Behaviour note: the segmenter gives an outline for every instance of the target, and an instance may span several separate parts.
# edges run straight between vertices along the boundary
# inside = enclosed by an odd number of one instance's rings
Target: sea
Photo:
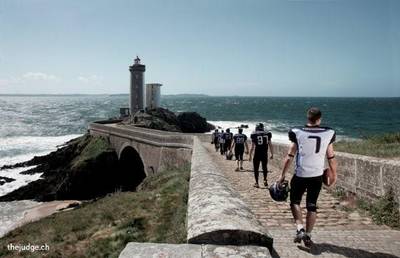
[[[201,95],[167,95],[161,97],[161,106],[175,112],[193,111],[197,112],[220,129],[232,128],[235,133],[235,128],[242,125],[249,126],[243,131],[250,135],[256,124],[262,122],[273,135],[272,141],[283,142],[288,142],[287,132],[291,127],[305,125],[306,111],[311,106],[319,107],[323,115],[322,123],[335,129],[339,139],[357,140],[367,136],[392,132],[398,132],[400,128],[400,98],[327,98],[316,97],[312,98],[298,97],[241,97],[237,96],[223,97],[217,97]],[[85,133],[90,122],[119,116],[119,108],[129,106],[129,97],[126,93],[118,95],[0,95],[0,166],[13,164],[28,160],[37,155],[44,155],[55,150],[64,143]],[[0,176],[16,179],[12,182],[0,185],[0,197],[30,182],[40,179],[41,174],[29,175],[23,175],[19,173],[29,168],[0,170]],[[10,210],[14,209],[10,203],[0,203],[0,210]],[[0,212],[0,220],[5,221],[5,215]]]

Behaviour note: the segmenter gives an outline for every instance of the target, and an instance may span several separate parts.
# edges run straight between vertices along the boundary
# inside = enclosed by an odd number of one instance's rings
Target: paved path
[[[388,227],[374,224],[370,217],[363,216],[356,211],[346,212],[340,204],[339,200],[323,189],[318,200],[318,218],[312,236],[315,245],[311,250],[307,250],[301,245],[294,244],[293,241],[295,227],[288,203],[282,203],[274,202],[270,197],[265,187],[257,188],[253,188],[254,180],[254,176],[252,170],[252,164],[246,160],[244,164],[244,171],[235,172],[236,162],[227,160],[222,156],[214,151],[213,146],[208,143],[202,143],[212,155],[214,161],[223,171],[227,178],[229,178],[233,186],[241,195],[244,201],[247,202],[259,221],[267,228],[274,238],[275,257],[312,257],[316,256],[321,257],[400,257],[400,231],[390,230]],[[277,180],[280,174],[279,168],[269,167],[268,181],[271,183]],[[259,182],[262,183],[262,173],[260,173],[260,178]],[[306,207],[303,199],[302,207]],[[305,214],[305,208],[302,213]]]

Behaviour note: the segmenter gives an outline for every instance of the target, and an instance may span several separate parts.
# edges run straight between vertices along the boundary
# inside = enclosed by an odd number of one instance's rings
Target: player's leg
[[[297,230],[296,231],[296,237],[294,238],[294,242],[299,243],[300,243],[305,233],[305,231],[303,225],[303,220],[300,205],[302,197],[306,189],[302,178],[300,178],[295,175],[292,178],[290,185],[291,185],[290,190],[290,205],[292,213],[296,226]]]
[[[306,206],[307,210],[306,225],[306,234],[304,238],[303,239],[305,245],[309,247],[312,245],[311,237],[311,233],[315,224],[317,215],[317,202],[321,188],[322,188],[322,176],[318,176],[320,177],[307,178],[307,187]]]
[[[253,159],[253,165],[255,180],[256,183],[255,183],[254,187],[257,187],[258,189],[259,185],[258,183],[259,171],[260,159],[259,159],[256,154]]]
[[[235,144],[235,150],[234,148],[236,161],[237,163],[237,167],[235,171],[239,171],[239,170],[240,154],[239,149]]]
[[[267,164],[268,160],[267,157],[263,157],[263,159],[261,160],[263,175],[264,182],[264,186],[268,186],[267,177],[268,172],[267,168]]]
[[[243,160],[244,152],[244,148],[245,147],[241,148],[239,157],[240,165],[240,169],[243,170]]]

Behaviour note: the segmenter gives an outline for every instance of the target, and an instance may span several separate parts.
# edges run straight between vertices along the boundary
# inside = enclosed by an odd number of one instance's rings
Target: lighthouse
[[[138,111],[144,109],[145,105],[145,96],[144,81],[145,65],[141,64],[140,61],[141,61],[139,57],[137,56],[132,66],[129,66],[129,70],[131,74],[130,79],[130,114],[133,115]]]

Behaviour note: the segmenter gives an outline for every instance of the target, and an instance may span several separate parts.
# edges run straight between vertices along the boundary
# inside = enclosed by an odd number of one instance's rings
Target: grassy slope
[[[85,204],[80,208],[55,214],[39,221],[28,224],[11,232],[0,240],[0,257],[15,257],[16,253],[7,251],[7,244],[47,244],[51,247],[49,252],[21,253],[26,256],[33,257],[77,257],[117,257],[126,244],[131,241],[148,242],[184,243],[186,239],[186,218],[189,172],[189,167],[180,170],[166,171],[145,179],[141,190],[137,192],[118,192],[91,203]]]
[[[353,142],[355,141],[340,141],[335,144],[335,150],[339,151],[370,156],[385,158],[400,158],[400,132],[398,133],[384,134],[384,135],[369,137],[361,141]]]
[[[106,139],[102,137],[90,136],[91,135],[86,135],[82,137],[77,139],[82,139],[77,142],[78,146],[78,149],[82,151],[73,159],[71,163],[71,167],[74,168],[81,166],[85,161],[92,159],[94,159],[103,152],[110,148],[110,146]]]

